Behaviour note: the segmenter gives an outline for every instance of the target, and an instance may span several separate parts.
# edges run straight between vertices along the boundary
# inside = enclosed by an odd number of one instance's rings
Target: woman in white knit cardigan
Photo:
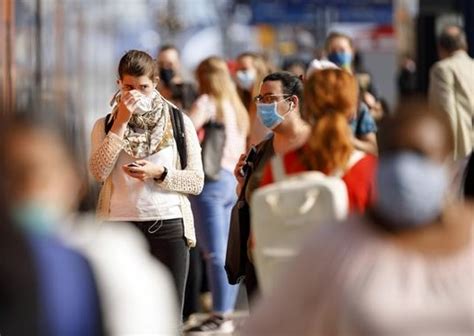
[[[120,61],[118,70],[120,90],[114,99],[114,107],[110,117],[97,119],[92,132],[92,148],[89,164],[92,175],[103,184],[98,203],[98,213],[101,218],[108,221],[128,221],[138,227],[148,240],[152,254],[167,266],[175,281],[179,302],[182,306],[189,259],[189,247],[195,246],[195,236],[192,211],[186,194],[199,194],[203,188],[204,177],[202,166],[200,145],[192,122],[183,114],[187,160],[187,164],[183,169],[178,147],[173,134],[172,107],[155,88],[158,79],[156,62],[145,52],[133,50],[126,53]]]

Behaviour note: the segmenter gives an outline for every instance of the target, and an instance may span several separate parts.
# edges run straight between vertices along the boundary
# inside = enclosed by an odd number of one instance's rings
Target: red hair
[[[305,117],[312,126],[312,131],[305,148],[305,161],[309,163],[310,169],[331,173],[338,169],[344,169],[354,148],[351,137],[351,131],[348,124],[348,119],[356,112],[358,101],[358,88],[356,78],[348,72],[340,69],[324,69],[313,73],[305,83],[304,97],[305,105]]]

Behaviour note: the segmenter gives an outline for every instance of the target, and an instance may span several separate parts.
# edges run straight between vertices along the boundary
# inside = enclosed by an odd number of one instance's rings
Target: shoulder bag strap
[[[275,182],[281,181],[285,179],[286,176],[283,158],[281,155],[275,154],[273,158],[271,160],[272,173],[274,181]]]
[[[110,113],[106,115],[104,122],[104,128],[105,134],[108,134],[113,124],[113,118],[111,117],[111,113]]]
[[[364,158],[365,154],[364,152],[358,150],[354,150],[352,154],[350,156],[346,167],[344,170],[340,169],[336,170],[333,174],[330,175],[337,177],[342,178],[347,171],[349,170],[358,162],[363,158]]]
[[[181,164],[181,169],[185,169],[187,165],[187,149],[185,133],[185,128],[183,116],[181,111],[176,107],[170,104],[169,105],[171,111],[170,115],[173,128],[173,132],[174,138],[176,142]]]
[[[260,160],[262,156],[262,152],[264,149],[268,141],[271,141],[271,139],[267,139],[256,145],[257,151],[256,157],[253,164],[251,165],[247,174],[245,177],[244,182],[239,195],[238,200],[239,201],[243,200],[246,201],[246,189],[255,166],[258,165],[259,161]]]

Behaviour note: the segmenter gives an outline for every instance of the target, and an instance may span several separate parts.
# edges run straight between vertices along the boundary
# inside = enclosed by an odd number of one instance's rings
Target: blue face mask
[[[377,199],[374,210],[398,229],[421,226],[435,220],[441,213],[449,179],[447,169],[441,164],[437,164],[414,153],[408,152],[402,152],[397,154],[380,158],[377,176]]]
[[[351,66],[353,57],[351,53],[347,52],[333,52],[328,55],[328,60],[334,63],[340,67],[343,68],[350,68]]]
[[[239,87],[245,90],[251,90],[254,84],[255,80],[255,74],[253,71],[245,70],[240,70],[236,72],[236,77],[237,83]]]
[[[281,100],[281,101],[268,104],[262,103],[256,103],[257,109],[257,114],[260,120],[264,126],[268,128],[273,130],[275,128],[283,122],[285,116],[281,116],[278,112],[277,107],[279,105],[277,104],[285,100]]]

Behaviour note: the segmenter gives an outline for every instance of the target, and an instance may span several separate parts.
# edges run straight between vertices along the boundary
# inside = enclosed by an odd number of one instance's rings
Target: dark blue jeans
[[[192,197],[191,202],[192,202],[197,238],[205,259],[208,279],[212,295],[214,312],[223,314],[233,311],[238,291],[238,286],[233,286],[228,283],[226,272],[224,268],[229,230],[230,218],[231,209],[236,200],[236,196],[235,192],[236,182],[235,178],[231,172],[222,169],[220,174],[221,178],[217,181],[206,181],[202,193],[198,196]]]

